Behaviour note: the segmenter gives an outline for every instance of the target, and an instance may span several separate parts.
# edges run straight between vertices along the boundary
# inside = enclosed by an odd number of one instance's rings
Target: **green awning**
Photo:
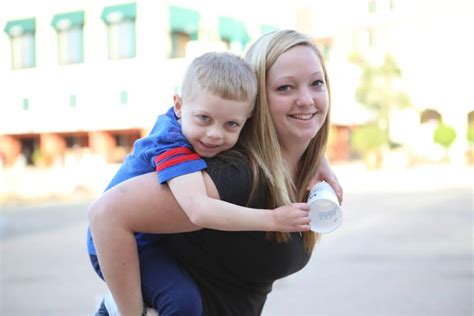
[[[52,20],[51,24],[54,28],[59,29],[67,29],[73,27],[80,26],[84,25],[84,11],[75,11],[77,12],[72,12],[60,14],[55,15]]]
[[[136,20],[136,3],[129,3],[127,4],[118,5],[106,7],[102,10],[101,19],[106,23],[114,23],[119,22],[123,20]]]
[[[5,32],[11,36],[18,36],[25,33],[35,33],[36,23],[36,19],[34,18],[29,18],[31,19],[27,19],[8,21],[4,29],[4,33]]]
[[[249,37],[245,26],[243,22],[232,18],[226,17],[219,17],[219,31],[221,39],[225,39],[231,42],[240,42],[243,47],[249,42]]]
[[[275,26],[264,24],[263,24],[260,26],[261,32],[262,35],[268,33],[279,30],[279,28]]]
[[[200,14],[196,11],[180,7],[170,6],[169,10],[170,16],[170,27],[173,32],[181,32],[189,34],[193,39],[197,38],[199,27]]]

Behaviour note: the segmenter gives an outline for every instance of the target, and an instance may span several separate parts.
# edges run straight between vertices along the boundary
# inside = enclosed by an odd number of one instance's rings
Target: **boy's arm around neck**
[[[176,199],[193,224],[205,228],[228,231],[274,231],[276,227],[275,218],[273,210],[265,209],[254,209],[233,204],[219,200],[219,194],[216,187],[210,188],[208,193],[204,182],[204,176],[208,177],[207,173],[195,172],[174,178],[168,181],[170,189]]]

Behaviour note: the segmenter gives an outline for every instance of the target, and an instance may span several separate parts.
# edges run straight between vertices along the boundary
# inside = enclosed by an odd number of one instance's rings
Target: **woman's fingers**
[[[343,191],[342,187],[339,183],[336,177],[332,177],[328,179],[324,179],[334,190],[338,199],[340,205],[341,203],[342,205],[343,197]]]

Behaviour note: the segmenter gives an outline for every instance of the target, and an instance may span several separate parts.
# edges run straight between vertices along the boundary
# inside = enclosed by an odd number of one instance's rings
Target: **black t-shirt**
[[[193,278],[200,290],[206,316],[223,316],[232,315],[245,316],[260,315],[268,293],[271,291],[273,282],[277,279],[287,276],[303,268],[308,262],[310,255],[304,248],[303,241],[299,233],[293,233],[288,243],[278,243],[267,239],[264,232],[227,232],[208,229],[204,229],[196,232],[166,235],[164,246],[172,253]],[[252,180],[252,174],[247,160],[242,158],[227,159],[222,157],[217,157],[208,160],[208,172],[215,184],[222,200],[239,205],[246,205],[250,196]],[[262,187],[248,206],[254,208],[265,208],[266,190]]]

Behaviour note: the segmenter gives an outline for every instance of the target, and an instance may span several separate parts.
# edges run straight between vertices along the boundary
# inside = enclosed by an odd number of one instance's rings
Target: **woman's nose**
[[[296,104],[299,106],[307,106],[314,105],[314,101],[311,92],[306,88],[302,88],[299,92],[297,98]]]

